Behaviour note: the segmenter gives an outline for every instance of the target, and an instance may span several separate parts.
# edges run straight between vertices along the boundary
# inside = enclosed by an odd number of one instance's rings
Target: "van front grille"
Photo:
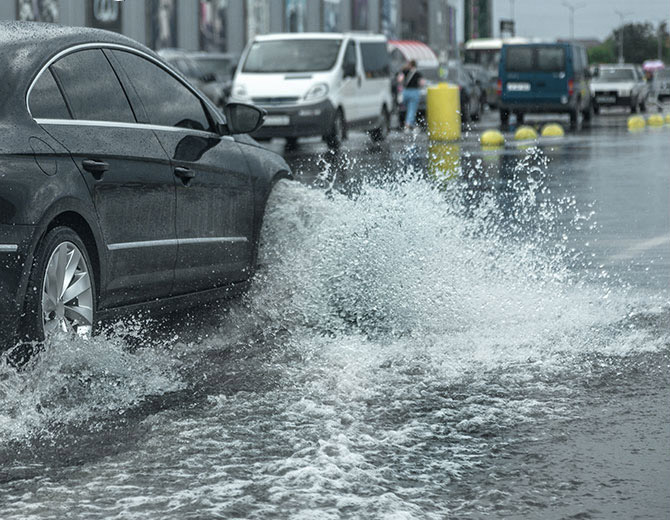
[[[299,97],[254,97],[252,99],[255,104],[262,105],[288,105],[295,104],[299,101]]]

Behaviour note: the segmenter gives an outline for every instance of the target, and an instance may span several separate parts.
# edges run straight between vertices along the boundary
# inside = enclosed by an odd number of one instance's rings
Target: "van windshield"
[[[243,68],[243,72],[258,73],[271,73],[312,72],[329,70],[334,67],[342,41],[341,39],[296,39],[294,40],[274,40],[254,42],[246,58]]]

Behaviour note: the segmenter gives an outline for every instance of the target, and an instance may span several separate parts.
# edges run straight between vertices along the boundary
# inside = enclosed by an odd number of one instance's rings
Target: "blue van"
[[[572,43],[532,43],[530,44],[506,44],[502,46],[499,69],[498,91],[500,98],[500,117],[502,126],[508,126],[510,113],[514,113],[520,125],[525,113],[569,113],[571,128],[577,128],[580,111],[585,121],[590,121],[593,113],[593,105],[589,83],[590,77],[586,52],[582,46]]]

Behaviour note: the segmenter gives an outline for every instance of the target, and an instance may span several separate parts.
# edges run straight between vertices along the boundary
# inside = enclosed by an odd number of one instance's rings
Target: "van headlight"
[[[245,85],[241,84],[239,84],[234,87],[232,92],[232,96],[236,98],[247,98],[248,96],[248,91]]]
[[[318,83],[310,88],[304,97],[304,100],[312,100],[322,98],[328,94],[329,90],[327,83]]]

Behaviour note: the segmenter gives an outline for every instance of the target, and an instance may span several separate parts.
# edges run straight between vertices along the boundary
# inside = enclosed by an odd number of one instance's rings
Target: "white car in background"
[[[632,113],[639,111],[646,111],[646,104],[649,93],[649,87],[645,80],[640,68],[634,65],[624,64],[598,66],[597,74],[591,79],[591,91],[594,101],[594,110],[597,114],[602,107],[615,106],[621,106],[628,107]]]
[[[255,104],[267,110],[264,126],[252,135],[258,139],[284,137],[291,146],[299,137],[322,136],[331,148],[338,148],[346,137],[348,130],[356,128],[369,131],[373,140],[384,140],[388,134],[393,103],[391,89],[390,65],[386,38],[382,35],[351,33],[288,33],[258,36],[249,42],[241,57],[233,83],[230,101]]]

